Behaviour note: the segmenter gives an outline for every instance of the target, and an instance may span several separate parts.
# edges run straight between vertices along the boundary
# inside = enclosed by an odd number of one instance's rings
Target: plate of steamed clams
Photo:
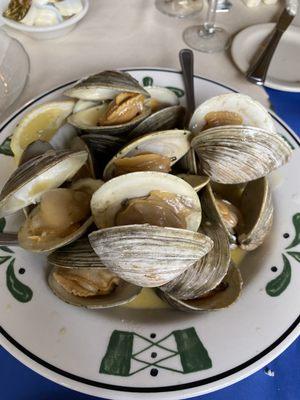
[[[248,95],[238,93],[218,83],[195,76],[194,81],[197,107],[187,124],[182,75],[176,71],[157,69],[134,69],[125,71],[103,71],[62,86],[31,101],[7,120],[1,127],[0,164],[0,228],[2,232],[14,232],[17,243],[0,246],[0,286],[1,344],[18,359],[39,373],[61,384],[89,394],[116,399],[134,399],[147,392],[147,398],[179,399],[216,390],[241,379],[265,365],[287,347],[299,335],[300,234],[299,139],[281,120]]]

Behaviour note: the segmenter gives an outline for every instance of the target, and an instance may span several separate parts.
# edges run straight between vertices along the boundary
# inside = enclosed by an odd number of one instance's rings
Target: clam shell
[[[22,154],[21,159],[20,157],[19,165],[23,164],[30,160],[31,159],[42,155],[48,151],[50,150],[54,150],[54,149],[50,143],[42,140],[36,140],[28,145]]]
[[[104,265],[123,279],[134,284],[145,287],[155,287],[163,285],[176,277],[202,257],[213,247],[213,243],[211,239],[202,234],[181,229],[156,227],[151,225],[130,225],[126,226],[120,226],[99,230],[90,234],[89,239],[94,250],[98,255]]]
[[[192,206],[196,211],[186,218],[187,229],[197,231],[200,225],[201,219],[201,207],[199,199],[194,189],[185,181],[173,175],[160,172],[147,171],[145,172],[137,172],[131,173],[114,178],[107,182],[98,190],[94,194],[91,201],[91,208],[95,223],[99,229],[114,226],[115,216],[120,209],[124,200],[146,196],[152,191],[157,190],[172,193],[183,196],[188,197]]]
[[[152,99],[156,100],[159,104],[159,108],[164,108],[172,106],[175,106],[179,104],[179,100],[175,93],[171,90],[165,87],[155,86],[148,86],[144,89],[148,92]]]
[[[68,117],[68,122],[75,127],[85,133],[91,133],[111,135],[117,135],[124,134],[130,131],[148,116],[150,115],[151,109],[147,106],[145,106],[143,112],[135,117],[130,121],[126,123],[115,125],[107,126],[97,125],[100,116],[104,114],[108,107],[108,103],[103,104],[80,111]]]
[[[195,111],[190,122],[189,129],[194,133],[198,133],[203,129],[206,124],[205,116],[210,112],[217,111],[226,111],[238,113],[242,118],[242,125],[260,128],[270,132],[276,132],[272,118],[266,109],[258,102],[246,95],[238,93],[229,93],[216,96],[209,99],[200,105]]]
[[[170,130],[170,129],[179,128],[183,127],[183,123],[185,114],[185,108],[179,105],[178,105],[165,108],[153,113],[146,118],[135,127],[128,135],[130,139],[136,138],[148,133],[159,131]]]
[[[58,267],[69,268],[103,268],[104,266],[100,259],[94,251],[90,244],[89,240],[87,236],[85,236],[77,240],[72,243],[58,249],[49,254],[47,258],[48,262],[49,263]]]
[[[121,280],[120,285],[117,286],[113,292],[107,295],[90,297],[86,297],[86,298],[73,295],[67,291],[56,281],[54,277],[54,273],[59,267],[53,267],[48,278],[48,282],[49,286],[55,295],[63,301],[69,304],[76,306],[84,307],[90,309],[101,309],[110,308],[126,304],[135,299],[138,295],[141,292],[142,288],[131,284]],[[99,268],[96,269],[99,271]]]
[[[50,150],[43,154],[33,158],[18,167],[6,183],[3,188],[0,195],[0,213],[2,217],[13,213],[29,205],[38,202],[42,194],[48,190],[58,187],[65,181],[73,176],[82,166],[86,162],[88,155],[86,151],[56,151]]]
[[[205,176],[189,174],[180,173],[182,174],[177,174],[176,176],[184,180],[191,185],[196,192],[198,192],[199,191],[209,183],[210,179],[209,177]]]
[[[88,157],[87,161],[75,175],[72,180],[75,181],[78,179],[83,178],[96,178],[96,176],[94,162],[92,153],[89,148],[85,141],[80,138],[81,137],[75,136],[77,137],[74,137],[70,144],[70,150],[74,151],[78,151],[83,150],[87,152],[88,156]]]
[[[21,247],[27,250],[37,253],[49,252],[64,246],[75,241],[84,235],[84,234],[93,223],[92,215],[85,221],[82,224],[76,231],[64,237],[60,237],[52,238],[46,242],[42,240],[36,240],[28,235],[28,231],[30,227],[30,219],[28,219],[39,211],[39,205],[32,210],[23,224],[20,228],[18,234],[18,240]],[[79,190],[85,187],[89,188],[91,192],[96,191],[103,182],[89,178],[85,178],[73,183],[70,188]]]
[[[112,99],[121,92],[127,92],[140,93],[147,97],[151,95],[130,75],[128,73],[117,71],[104,71],[93,75],[92,75],[79,81],[71,88],[65,91],[65,95],[79,99],[95,101],[108,100]]]
[[[219,226],[227,235],[229,239],[230,244],[236,244],[236,239],[235,235],[230,232],[227,228],[224,223],[221,215],[216,204],[214,196],[211,185],[207,184],[200,193],[200,199],[203,210],[206,216],[208,216],[209,220],[213,226]]]
[[[217,292],[210,296],[195,299],[191,300],[180,300],[176,297],[172,295],[165,293],[159,289],[155,289],[160,298],[176,309],[183,311],[203,311],[218,310],[226,308],[233,304],[239,297],[241,292],[243,283],[241,275],[239,269],[231,263],[227,273],[223,281],[222,282],[226,288]]]
[[[192,266],[175,279],[160,288],[163,292],[176,297],[178,299],[184,300],[197,298],[209,292],[219,285],[224,278],[228,270],[230,262],[230,253],[228,236],[224,230],[219,226],[213,225],[206,219],[204,219],[201,232],[212,239],[214,244],[213,249],[200,259]]]
[[[257,128],[246,126],[225,126],[207,129],[196,136],[191,143],[199,158],[199,168],[202,174],[210,176],[211,180],[220,183],[231,184],[247,182],[267,175],[274,170],[287,163],[291,155],[292,151],[288,144],[281,136],[276,133]]]
[[[103,174],[104,181],[113,178],[115,169],[114,164],[115,160],[126,157],[131,157],[143,153],[152,153],[159,154],[171,158],[171,165],[175,164],[180,159],[187,153],[190,148],[191,133],[189,131],[173,129],[175,130],[162,131],[151,133],[134,140],[127,145],[116,154],[110,161],[106,167]]]
[[[199,175],[198,174],[198,168],[196,154],[194,149],[192,147],[182,158],[179,162],[179,165],[182,170],[189,174]]]
[[[266,178],[261,178],[251,182],[249,182],[246,186],[241,197],[240,210],[243,216],[244,223],[241,227],[237,226],[238,236],[237,240],[240,247],[244,250],[253,250],[262,244],[271,229],[273,220],[273,208],[271,192]]]

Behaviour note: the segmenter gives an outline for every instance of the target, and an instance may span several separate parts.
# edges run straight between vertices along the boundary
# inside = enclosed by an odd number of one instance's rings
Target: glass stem
[[[216,12],[217,8],[218,0],[208,0],[208,9],[206,19],[205,23],[204,21],[204,26],[206,33],[210,35],[214,33],[215,31],[215,26]]]

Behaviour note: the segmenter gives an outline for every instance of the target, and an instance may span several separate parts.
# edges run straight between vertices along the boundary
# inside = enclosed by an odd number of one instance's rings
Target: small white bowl
[[[9,1],[1,2],[0,8],[1,18],[1,22],[12,28],[22,32],[27,35],[35,39],[41,40],[58,38],[67,34],[74,29],[76,25],[86,14],[88,10],[89,6],[89,0],[82,0],[83,8],[81,12],[77,14],[63,22],[55,25],[44,27],[40,27],[30,26],[11,20],[2,16],[3,12],[7,7]]]

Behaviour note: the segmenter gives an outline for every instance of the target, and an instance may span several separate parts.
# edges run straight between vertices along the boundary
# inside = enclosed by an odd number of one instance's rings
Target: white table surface
[[[181,20],[169,17],[160,13],[155,9],[154,0],[90,0],[90,8],[87,15],[69,35],[58,39],[43,41],[37,41],[11,29],[5,27],[8,33],[19,40],[24,46],[30,57],[31,69],[29,81],[22,95],[18,100],[1,118],[3,120],[13,111],[33,97],[61,84],[104,69],[113,69],[125,67],[162,67],[179,69],[178,52],[181,48],[186,47],[182,39],[182,32],[188,26],[202,21],[205,15],[206,7],[199,18]],[[268,107],[268,98],[263,89],[249,83],[234,65],[229,51],[221,53],[209,54],[195,52],[195,73],[220,82],[252,96]],[[232,0],[234,7],[229,13],[219,13],[217,19],[217,23],[224,26],[233,35],[250,25],[275,21],[283,3],[270,6],[263,5],[255,8],[248,8],[239,0]]]

